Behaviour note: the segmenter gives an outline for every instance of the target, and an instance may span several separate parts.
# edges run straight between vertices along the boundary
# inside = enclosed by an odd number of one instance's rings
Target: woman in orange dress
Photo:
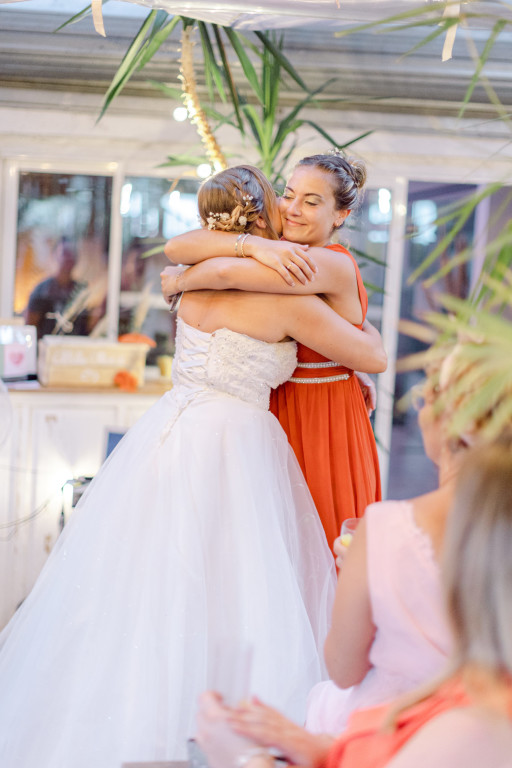
[[[162,289],[165,297],[183,291],[208,288],[249,290],[276,293],[313,293],[321,295],[334,310],[358,327],[377,333],[366,320],[368,299],[358,267],[352,255],[342,246],[330,244],[331,237],[359,202],[366,177],[364,163],[333,154],[307,157],[300,161],[288,182],[280,203],[283,237],[281,241],[265,241],[253,235],[242,239],[226,232],[194,231],[172,239],[164,247],[171,262],[196,265],[189,269],[167,268],[162,275]],[[365,402],[357,376],[338,361],[330,361],[299,344],[298,366],[291,379],[274,392],[271,407],[287,434],[308,484],[331,548],[345,518],[362,516],[367,505],[381,499],[379,470],[376,445]],[[254,258],[226,259],[225,255],[250,256]]]

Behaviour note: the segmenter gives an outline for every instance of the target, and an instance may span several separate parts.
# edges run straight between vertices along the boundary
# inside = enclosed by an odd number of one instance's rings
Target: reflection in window
[[[357,261],[368,293],[369,299],[368,319],[380,330],[387,252],[387,246],[392,215],[391,196],[391,191],[385,188],[379,189],[368,189],[359,209],[348,218],[346,226],[341,229],[338,234],[338,239],[341,244],[346,245]]]
[[[146,177],[127,177],[122,189],[121,200],[121,209],[123,232],[123,247],[121,277],[121,289],[119,313],[119,332],[139,331],[146,334],[155,340],[158,346],[148,354],[148,362],[153,363],[159,355],[173,353],[175,332],[174,317],[169,314],[160,289],[160,272],[169,263],[163,252],[163,245],[169,238],[198,227],[197,194],[199,182],[185,178],[173,183],[166,179]],[[152,250],[157,250],[151,255],[145,255]]]
[[[112,181],[110,177],[55,173],[21,172],[19,183],[16,264],[14,306],[15,314],[23,315],[30,324],[36,325],[39,337],[48,333],[87,335],[95,328],[100,329],[99,322],[105,313],[107,285],[108,253]]]
[[[508,191],[495,193],[477,207],[465,221],[455,237],[451,239],[435,263],[413,282],[408,279],[453,227],[453,221],[442,221],[448,210],[454,210],[478,189],[474,185],[410,182],[408,196],[408,233],[404,257],[400,317],[419,322],[429,310],[444,311],[439,302],[439,294],[449,294],[462,298],[467,298],[474,278],[479,271],[478,250],[483,249],[496,233],[496,211],[500,211],[501,226],[512,217],[512,202]],[[392,433],[388,498],[408,498],[431,490],[436,486],[437,472],[432,462],[425,457],[417,416],[414,410],[396,407],[401,398],[424,378],[421,370],[397,374],[395,385],[395,408]],[[404,334],[399,334],[397,359],[424,350],[426,345]],[[455,268],[438,277],[432,285],[425,285],[425,278],[436,276],[440,267],[455,262]],[[469,248],[473,258],[468,261],[459,258]]]

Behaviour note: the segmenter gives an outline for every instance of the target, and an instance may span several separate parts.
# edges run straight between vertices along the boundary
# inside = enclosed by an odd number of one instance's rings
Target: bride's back
[[[280,342],[286,339],[285,320],[286,305],[291,301],[297,301],[297,297],[281,295],[235,291],[194,291],[183,295],[178,314],[184,322],[191,326],[208,333],[224,328],[270,343]]]

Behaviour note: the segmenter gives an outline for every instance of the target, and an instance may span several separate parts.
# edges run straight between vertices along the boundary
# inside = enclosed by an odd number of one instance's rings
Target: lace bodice
[[[201,331],[187,324],[178,316],[175,354],[172,374],[174,390],[189,392],[211,391],[215,390],[229,394],[251,403],[263,409],[268,409],[271,389],[276,387],[288,379],[296,368],[296,342],[268,343],[224,328],[211,333]]]

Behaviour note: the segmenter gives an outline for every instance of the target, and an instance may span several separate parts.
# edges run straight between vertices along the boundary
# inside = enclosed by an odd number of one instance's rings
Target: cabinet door
[[[101,466],[106,454],[108,431],[123,432],[144,414],[157,398],[137,395],[67,394],[62,395],[50,394],[44,396],[24,394],[14,398],[14,421],[8,437],[0,447],[0,585],[0,628],[5,624],[31,589],[53,546],[60,533],[63,509],[68,514],[64,488],[66,481],[83,476],[93,477]]]
[[[77,403],[48,408],[38,407],[32,411],[31,438],[31,451],[33,478],[30,507],[34,510],[43,508],[31,525],[30,539],[27,543],[23,557],[25,566],[24,593],[30,590],[60,532],[61,518],[64,502],[64,488],[66,481],[83,476],[94,477],[100,466],[103,458],[106,425],[115,425],[118,421],[116,404],[81,407]]]
[[[29,502],[31,478],[27,441],[27,429],[28,411],[13,407],[9,429],[2,436],[0,449],[0,628],[4,626],[24,596],[24,592],[19,586],[24,580],[24,558],[20,556],[26,549],[30,535]]]

